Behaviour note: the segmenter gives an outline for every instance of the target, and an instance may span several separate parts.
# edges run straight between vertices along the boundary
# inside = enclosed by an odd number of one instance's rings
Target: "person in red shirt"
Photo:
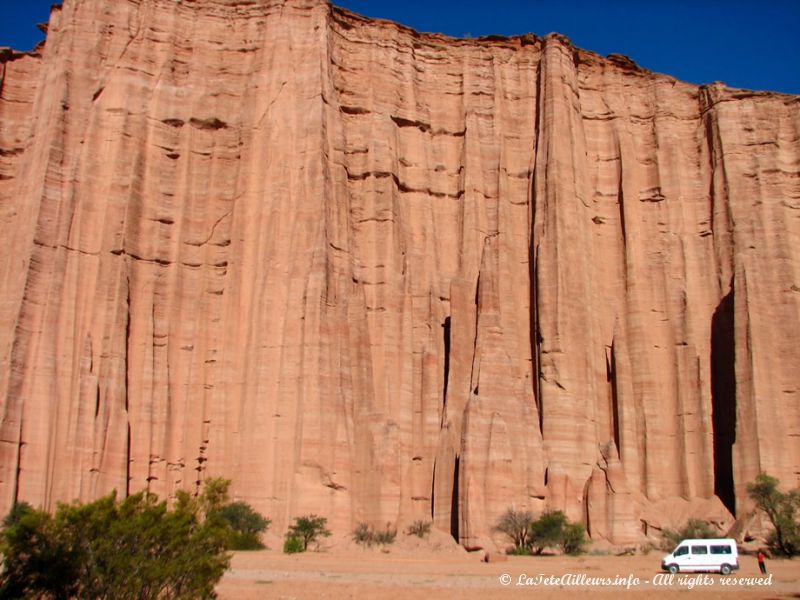
[[[763,551],[759,550],[757,557],[759,567],[762,574],[767,574],[767,571],[765,563],[765,555]]]

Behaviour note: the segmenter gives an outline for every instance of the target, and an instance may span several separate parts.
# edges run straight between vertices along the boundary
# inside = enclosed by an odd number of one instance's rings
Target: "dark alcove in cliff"
[[[617,369],[614,345],[613,342],[606,356],[606,368],[607,380],[610,386],[609,397],[611,420],[611,436],[616,446],[618,457],[621,451],[619,416],[619,405],[617,381],[617,376],[616,371]]]
[[[711,330],[711,379],[714,468],[714,487],[715,493],[732,514],[736,514],[736,503],[734,489],[732,450],[736,434],[736,390],[735,367],[734,306],[734,287],[731,281],[731,290],[722,300],[713,314]]]
[[[443,392],[443,399],[446,404],[448,384],[450,361],[451,333],[451,317],[447,316],[444,321],[443,325],[444,351],[444,362],[443,369],[444,373]]]
[[[459,479],[460,457],[456,455],[454,467],[451,504],[450,523],[451,534],[457,543],[460,541],[459,530]]]
[[[538,249],[531,245],[529,253],[530,299],[531,314],[530,323],[530,336],[532,364],[532,376],[534,400],[537,409],[538,417],[539,433],[543,434],[543,414],[542,397],[540,384],[541,372],[541,349],[542,339],[539,324],[539,311],[537,294],[538,278]]]

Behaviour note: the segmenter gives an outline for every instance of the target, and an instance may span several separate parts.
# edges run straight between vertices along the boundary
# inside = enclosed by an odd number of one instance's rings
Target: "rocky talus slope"
[[[58,501],[147,488],[164,497],[215,474],[232,478],[234,493],[271,517],[278,531],[294,516],[315,511],[343,534],[360,521],[399,524],[427,518],[468,546],[486,544],[497,516],[507,508],[558,509],[586,523],[593,538],[633,544],[652,528],[698,513],[727,523],[748,513],[745,485],[762,470],[798,486],[800,473],[800,97],[689,84],[641,69],[623,56],[599,57],[557,35],[459,40],[360,17],[318,0],[68,0],[52,12],[46,44],[34,53],[0,51],[0,513],[16,499],[52,508]]]

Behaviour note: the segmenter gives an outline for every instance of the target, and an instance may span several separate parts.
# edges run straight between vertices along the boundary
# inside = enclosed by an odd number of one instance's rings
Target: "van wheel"
[[[726,564],[722,564],[720,568],[720,573],[723,575],[728,575],[731,573],[731,569],[730,565]]]
[[[670,574],[674,574],[678,573],[679,569],[678,565],[674,564],[669,564],[671,565],[668,565],[667,569]]]

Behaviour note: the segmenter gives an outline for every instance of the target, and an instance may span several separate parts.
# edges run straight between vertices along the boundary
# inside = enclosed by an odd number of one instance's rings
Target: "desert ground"
[[[800,598],[800,561],[768,560],[771,583],[759,584],[745,579],[760,577],[755,556],[740,556],[741,569],[728,577],[712,574],[678,574],[670,581],[667,575],[660,572],[661,551],[655,550],[646,555],[623,556],[590,554],[579,556],[508,557],[507,561],[482,563],[483,552],[468,552],[445,544],[435,548],[408,538],[386,548],[362,548],[352,544],[340,543],[302,554],[283,555],[277,543],[272,550],[235,553],[229,570],[217,587],[220,600],[276,599],[281,600],[328,599],[391,600],[487,599],[544,598],[643,598],[651,596],[667,599],[704,598]],[[605,582],[591,581],[587,578],[606,578]]]

